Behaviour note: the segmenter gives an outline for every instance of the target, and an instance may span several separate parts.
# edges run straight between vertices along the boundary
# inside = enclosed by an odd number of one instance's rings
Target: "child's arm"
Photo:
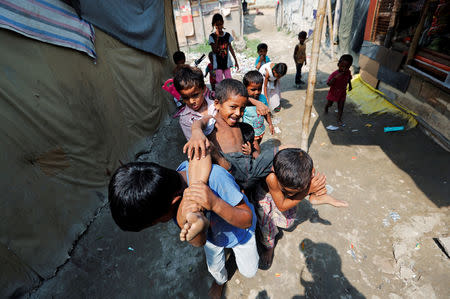
[[[298,45],[296,45],[294,51],[293,57],[295,64],[296,62],[296,57],[299,49]]]
[[[269,126],[269,129],[272,135],[274,134],[274,127],[272,123],[271,116],[271,114],[269,113],[265,115],[264,116]]]
[[[206,128],[209,120],[213,117],[207,116],[193,122],[191,129],[192,135],[188,142],[184,145],[183,149],[183,153],[187,153],[189,159],[200,159],[201,154],[205,158],[207,150],[210,146],[210,142],[204,134],[202,130]]]
[[[353,90],[352,89],[352,86],[351,81],[352,77],[350,76],[348,84],[349,84],[349,91]]]
[[[239,228],[245,229],[251,226],[252,222],[252,212],[249,206],[248,206],[243,199],[237,206],[232,206],[224,201],[213,193],[211,189],[206,185],[202,183],[196,183],[189,186],[189,188],[185,189],[184,198],[196,202],[206,209],[214,212],[228,223]]]
[[[269,99],[267,91],[267,87],[269,79],[269,73],[270,72],[266,71],[264,83],[263,90],[264,90],[264,94],[268,102],[269,102]]]
[[[340,72],[337,74],[332,78],[327,81],[327,85],[330,86],[332,86],[336,80],[338,78],[342,76],[344,74]]]
[[[270,173],[266,178],[266,183],[269,189],[269,191],[278,209],[282,212],[284,212],[294,207],[306,196],[306,192],[301,192],[291,199],[290,198],[286,198],[281,189],[277,179],[274,173]]]
[[[268,114],[270,110],[269,109],[264,103],[251,97],[248,97],[247,106],[252,105],[256,107],[256,111],[258,115],[262,115],[264,116]]]
[[[229,43],[229,47],[230,53],[231,53],[233,57],[235,62],[235,66],[238,71],[239,69],[238,61],[237,59],[233,48],[231,44],[232,43]]]
[[[264,63],[266,63],[266,59],[264,55],[260,55],[259,57],[259,61],[258,62],[255,66],[258,71],[263,63],[263,59],[264,59]]]

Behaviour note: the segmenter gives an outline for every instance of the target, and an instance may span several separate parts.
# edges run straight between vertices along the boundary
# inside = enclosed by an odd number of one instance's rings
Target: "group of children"
[[[255,63],[256,69],[245,74],[242,82],[231,78],[230,68],[232,64],[229,53],[236,59],[231,43],[231,35],[223,31],[223,17],[217,13],[213,18],[214,33],[210,37],[212,52],[209,56],[212,65],[209,75],[215,79],[214,94],[205,86],[203,71],[185,64],[185,58],[180,60],[170,86],[184,107],[179,112],[179,122],[187,141],[183,149],[188,157],[175,171],[150,162],[136,162],[123,165],[113,174],[109,186],[109,201],[112,215],[118,226],[124,230],[137,231],[172,219],[180,228],[180,239],[196,246],[203,246],[209,271],[215,279],[210,290],[211,297],[220,298],[224,284],[228,279],[225,264],[224,248],[232,248],[239,271],[246,277],[252,277],[256,274],[258,267],[269,268],[272,262],[278,228],[289,228],[295,223],[297,203],[309,196],[310,204],[328,204],[339,207],[348,206],[346,202],[338,200],[327,194],[325,176],[315,171],[311,157],[301,149],[288,146],[270,147],[261,150],[260,143],[265,131],[264,121],[268,122],[270,133],[274,130],[270,114],[279,107],[280,79],[286,74],[287,68],[285,63],[272,63],[267,55],[267,45],[260,44],[257,50],[259,55]],[[329,84],[333,86],[348,78],[348,68],[340,62],[339,73],[330,76]],[[297,64],[297,74],[305,61],[299,53],[293,55]],[[259,256],[256,244],[257,239],[266,249]],[[255,229],[258,224],[260,235],[255,238]],[[303,42],[307,35],[301,34]],[[338,101],[343,98],[339,93]]]

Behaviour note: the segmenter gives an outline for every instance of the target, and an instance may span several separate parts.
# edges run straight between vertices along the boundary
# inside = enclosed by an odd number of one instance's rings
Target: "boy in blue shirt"
[[[258,268],[259,258],[256,247],[255,234],[256,216],[253,206],[239,188],[230,174],[223,168],[217,165],[212,166],[209,179],[204,180],[205,176],[199,176],[198,172],[209,173],[209,169],[201,165],[202,159],[182,163],[175,171],[150,162],[139,162],[129,163],[119,168],[112,177],[109,186],[109,200],[112,216],[116,223],[121,229],[129,231],[138,231],[156,224],[174,219],[183,230],[179,238],[186,237],[190,230],[189,215],[198,214],[200,207],[206,210],[205,214],[210,224],[202,220],[201,215],[196,219],[205,229],[200,229],[196,236],[191,236],[191,244],[195,246],[204,246],[209,271],[215,279],[209,291],[211,297],[220,298],[224,285],[228,279],[225,264],[224,248],[232,248],[235,254],[237,266],[241,274],[249,278],[254,276]],[[194,177],[194,173],[196,177],[188,186],[190,176]],[[207,186],[203,181],[209,181]]]
[[[258,56],[256,59],[255,63],[255,67],[258,71],[259,70],[261,66],[269,62],[270,62],[270,58],[267,56],[268,48],[267,44],[263,43],[259,43],[261,44],[258,44],[257,49]]]

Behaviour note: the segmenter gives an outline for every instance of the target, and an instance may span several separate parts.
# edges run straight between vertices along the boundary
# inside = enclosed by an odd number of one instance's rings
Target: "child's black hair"
[[[225,79],[216,85],[215,95],[215,99],[217,99],[221,104],[225,102],[231,97],[235,95],[239,95],[241,96],[248,97],[248,95],[247,90],[243,83],[235,79]]]
[[[173,81],[174,81],[174,85],[177,91],[180,92],[180,90],[189,89],[195,87],[203,88],[206,86],[204,80],[203,74],[201,70],[197,68],[185,65],[178,68],[175,73]]]
[[[306,39],[307,37],[307,33],[304,31],[302,31],[298,33],[298,38],[301,38]]]
[[[210,61],[213,61],[213,54],[215,54],[211,51],[208,53],[208,57]]]
[[[284,63],[277,63],[277,65],[276,63],[272,69],[274,71],[281,76],[284,76],[286,74],[287,70],[287,65]]]
[[[349,62],[350,66],[352,65],[353,61],[353,57],[349,54],[345,54],[341,56],[339,60],[339,64],[341,61],[345,61]]]
[[[308,188],[312,177],[313,162],[310,156],[304,151],[298,148],[288,148],[280,151],[276,154],[273,160],[273,164],[274,172],[278,180],[283,187],[287,188],[304,190],[304,189]]]
[[[255,70],[247,72],[244,76],[243,81],[244,86],[246,87],[250,85],[250,83],[258,84],[262,84],[263,82],[263,75],[258,71]]]
[[[257,52],[259,52],[261,50],[268,50],[268,45],[265,43],[261,43],[259,44],[258,44],[257,48]]]
[[[214,27],[217,22],[220,21],[224,22],[222,15],[218,13],[217,13],[213,15],[212,22],[212,26]]]
[[[133,162],[122,166],[117,169],[111,178],[109,185],[108,194],[109,203],[112,216],[117,225],[123,230],[128,231],[139,231],[154,224],[156,220],[166,215],[171,211],[173,198],[176,193],[182,189],[182,181],[178,173],[175,171],[150,162]]]
[[[175,64],[179,64],[180,61],[184,60],[184,61],[186,60],[185,53],[181,51],[176,51],[173,55],[173,59]]]

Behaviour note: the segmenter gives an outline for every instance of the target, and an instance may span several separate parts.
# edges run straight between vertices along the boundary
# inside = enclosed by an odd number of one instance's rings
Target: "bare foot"
[[[180,240],[183,241],[190,241],[194,238],[200,233],[209,227],[209,222],[208,220],[202,213],[198,212],[191,212],[186,215],[186,222],[180,233]]]
[[[270,268],[273,260],[274,247],[272,248],[266,249],[260,256],[260,265],[261,269],[266,270]]]
[[[314,205],[325,204],[329,204],[336,207],[348,207],[348,203],[346,201],[338,200],[331,196],[327,194],[325,194],[320,196],[314,195],[316,194],[311,194],[309,199],[310,203]]]
[[[215,282],[217,281],[213,281],[213,282],[209,290],[208,295],[210,298],[215,299],[219,299],[223,296],[222,295],[224,284],[223,285],[219,285]]]

